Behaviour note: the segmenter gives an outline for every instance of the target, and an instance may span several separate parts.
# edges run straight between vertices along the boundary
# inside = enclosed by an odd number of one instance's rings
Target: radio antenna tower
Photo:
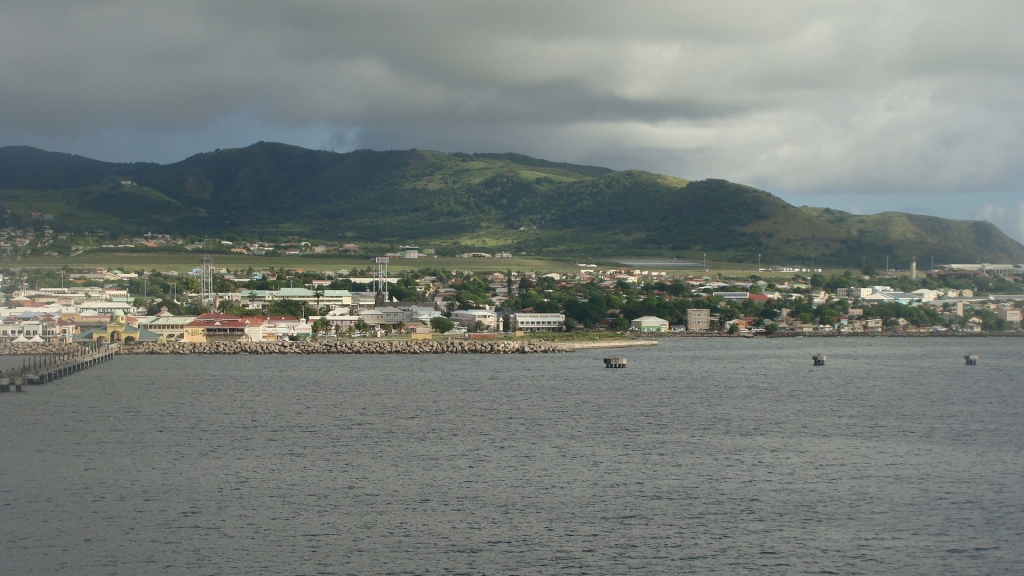
[[[202,269],[200,303],[204,306],[212,306],[214,300],[213,291],[213,265],[214,259],[208,255],[204,255],[200,260]]]
[[[389,257],[375,257],[376,271],[373,287],[375,295],[375,305],[380,306],[389,301],[388,292],[388,269]]]

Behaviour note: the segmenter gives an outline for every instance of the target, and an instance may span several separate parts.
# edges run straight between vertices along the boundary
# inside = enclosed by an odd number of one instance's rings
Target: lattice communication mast
[[[389,257],[375,257],[376,269],[376,273],[374,279],[374,283],[373,287],[375,295],[375,305],[380,306],[389,301],[388,288],[388,271]]]
[[[213,284],[213,265],[214,259],[210,256],[206,255],[201,258],[202,273],[201,278],[201,292],[200,297],[201,305],[206,306],[212,306],[214,301]]]

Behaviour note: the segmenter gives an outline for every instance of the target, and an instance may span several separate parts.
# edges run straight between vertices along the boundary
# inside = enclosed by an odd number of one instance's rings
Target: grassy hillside
[[[273,237],[292,235],[329,239],[427,243],[441,247],[474,247],[557,256],[597,257],[646,254],[700,257],[739,262],[793,262],[854,265],[866,258],[936,257],[937,261],[1024,261],[1024,248],[988,223],[957,221],[895,213],[859,217],[827,209],[797,209],[767,192],[721,180],[689,181],[654,174],[551,162],[514,154],[444,154],[426,151],[360,151],[344,154],[260,142],[250,147],[199,154],[176,164],[110,163],[23,147],[0,148],[0,206],[9,211],[8,224],[31,225],[30,212],[54,213],[51,227],[74,232],[93,230],[132,234],[146,232]]]
[[[842,234],[841,249],[836,252],[838,258],[855,259],[858,251],[871,254],[879,250],[907,261],[916,256],[921,263],[933,256],[937,262],[1024,262],[1020,243],[1007,236],[991,223],[985,221],[953,220],[929,216],[892,212],[869,215],[857,215],[826,208],[804,208],[802,211],[838,228]]]

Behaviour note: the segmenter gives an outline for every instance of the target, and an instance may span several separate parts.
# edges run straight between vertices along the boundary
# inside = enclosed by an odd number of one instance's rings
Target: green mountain
[[[858,265],[864,258],[902,260],[935,257],[936,262],[1024,262],[1024,247],[987,222],[952,220],[898,213],[858,216],[827,209],[797,208],[766,192],[721,180],[690,181],[638,171],[619,171],[540,160],[516,154],[447,154],[425,151],[358,151],[342,154],[263,142],[248,147],[200,154],[174,164],[109,163],[21,146],[0,148],[0,206],[9,212],[6,225],[32,225],[31,212],[54,214],[46,223],[56,230],[135,234],[147,232],[271,238],[292,235],[316,238],[399,243],[417,242],[451,250],[473,248],[584,257],[639,255],[695,257],[702,253],[718,260],[778,262],[809,262],[812,255],[821,264]]]

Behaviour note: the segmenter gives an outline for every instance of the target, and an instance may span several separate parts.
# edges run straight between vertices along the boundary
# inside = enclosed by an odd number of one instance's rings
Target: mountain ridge
[[[106,162],[24,146],[0,147],[0,206],[9,211],[8,224],[29,225],[28,214],[41,211],[56,216],[46,223],[59,231],[79,232],[100,229],[112,234],[149,232],[270,238],[290,235],[390,243],[418,242],[453,248],[476,247],[554,256],[671,255],[690,257],[702,253],[726,261],[803,262],[850,266],[886,257],[901,259],[935,257],[937,262],[965,261],[1024,262],[1024,247],[987,222],[952,220],[898,212],[861,216],[826,208],[798,208],[763,190],[718,179],[692,181],[646,172],[548,161],[513,153],[444,153],[421,150],[331,152],[262,141],[247,147],[199,153],[172,164]]]

